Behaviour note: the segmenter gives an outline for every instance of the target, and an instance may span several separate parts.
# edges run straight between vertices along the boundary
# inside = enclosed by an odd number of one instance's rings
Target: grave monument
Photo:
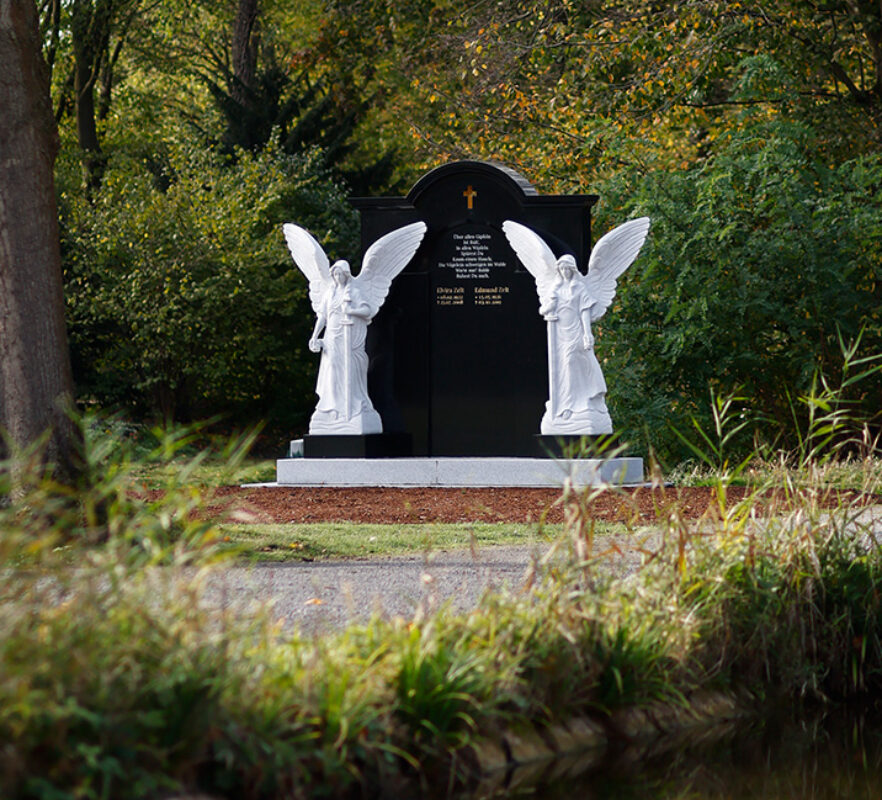
[[[537,296],[536,262],[512,245],[511,229],[539,240],[542,257],[572,265],[571,281],[590,255],[590,214],[596,195],[541,195],[517,172],[495,165],[467,160],[438,167],[421,178],[404,198],[362,198],[351,201],[360,214],[364,266],[356,279],[340,278],[344,286],[361,282],[373,249],[391,233],[419,230],[419,240],[406,262],[386,271],[391,281],[387,296],[363,315],[367,394],[353,401],[376,412],[361,414],[370,424],[335,427],[340,405],[332,403],[337,417],[320,415],[324,408],[322,370],[334,371],[324,345],[317,392],[321,398],[303,445],[304,458],[279,460],[278,483],[372,485],[435,485],[443,471],[457,474],[448,485],[543,485],[524,477],[553,463],[548,449],[562,437],[601,432],[602,425],[586,430],[581,407],[575,425],[565,430],[566,396],[588,387],[596,417],[603,417],[605,385],[590,342],[588,363],[564,365],[565,349],[551,348],[548,316],[557,316],[554,341],[564,341],[565,302]],[[579,463],[598,480],[642,481],[641,459],[621,459],[618,465]],[[567,388],[558,379],[566,370],[585,372],[585,381]],[[355,477],[363,457],[369,457],[371,477],[364,483]],[[314,344],[320,331],[322,303],[312,300],[318,317]],[[309,277],[301,261],[311,256],[306,246],[295,259]],[[503,462],[522,477],[506,478]]]

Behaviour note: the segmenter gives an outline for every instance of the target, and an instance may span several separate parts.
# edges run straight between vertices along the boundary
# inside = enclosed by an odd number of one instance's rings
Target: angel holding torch
[[[368,357],[365,351],[367,327],[382,305],[394,277],[401,272],[414,255],[425,233],[425,223],[417,222],[386,234],[371,245],[365,254],[361,273],[353,278],[348,262],[340,260],[331,265],[321,246],[306,230],[291,223],[285,224],[283,229],[292,257],[309,282],[309,295],[317,320],[308,346],[312,352],[321,353],[316,389],[319,400],[310,421],[309,433],[313,435],[373,434],[382,432],[382,422],[369,397],[367,383]]]

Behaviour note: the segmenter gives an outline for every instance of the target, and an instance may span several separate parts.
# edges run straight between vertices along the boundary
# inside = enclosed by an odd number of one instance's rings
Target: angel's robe
[[[583,326],[582,313],[590,309],[592,298],[582,280],[575,276],[572,280],[558,282],[553,289],[556,300],[556,316],[554,341],[556,368],[554,393],[555,417],[566,411],[576,414],[588,410],[597,408],[597,399],[602,399],[607,389],[600,365],[592,348],[585,349],[583,342],[584,336],[590,333],[590,325],[587,331]]]
[[[323,296],[321,312],[325,319],[323,343],[316,389],[319,399],[316,409],[316,415],[334,420],[348,418],[355,418],[364,413],[375,412],[367,391],[368,358],[365,351],[366,332],[372,309],[356,285],[350,280],[343,286],[333,283]],[[349,314],[345,310],[347,303],[350,307]]]

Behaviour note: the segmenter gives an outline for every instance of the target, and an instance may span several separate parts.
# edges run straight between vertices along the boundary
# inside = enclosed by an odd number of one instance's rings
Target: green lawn
[[[158,489],[167,487],[170,481],[180,481],[182,473],[186,474],[186,484],[202,489],[224,485],[239,485],[253,483],[273,482],[276,478],[276,465],[274,460],[247,458],[233,468],[222,458],[215,454],[206,454],[195,464],[193,456],[181,455],[164,463],[149,463],[140,465],[134,474],[147,488]]]
[[[563,525],[546,525],[540,530],[538,524],[494,523],[418,524],[364,524],[341,522],[302,524],[226,524],[221,527],[223,537],[246,560],[285,561],[343,558],[361,558],[419,553],[427,551],[508,545],[527,545],[551,540],[561,533]],[[604,525],[603,532],[612,532],[622,526]]]

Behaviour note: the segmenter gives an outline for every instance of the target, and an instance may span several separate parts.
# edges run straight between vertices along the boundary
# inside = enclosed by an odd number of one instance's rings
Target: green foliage
[[[289,257],[281,233],[281,222],[295,220],[312,231],[332,252],[353,250],[354,219],[336,186],[311,157],[284,156],[270,149],[256,156],[242,152],[233,165],[205,151],[173,149],[161,167],[117,157],[109,163],[101,193],[92,203],[71,193],[62,194],[66,299],[75,374],[81,395],[105,405],[123,404],[167,418],[190,419],[225,413],[255,419],[270,417],[295,429],[303,423],[312,403],[314,360],[303,354],[312,322],[304,279]]]
[[[32,493],[0,511],[0,554],[5,575],[0,601],[0,784],[5,797],[152,797],[185,792],[268,798],[377,793],[411,778],[455,788],[464,780],[462,750],[501,730],[582,715],[601,717],[626,706],[688,701],[689,692],[713,686],[822,697],[851,697],[882,688],[882,555],[856,505],[831,505],[824,480],[804,462],[795,479],[779,472],[739,504],[726,502],[731,473],[719,472],[708,515],[687,523],[672,497],[659,504],[659,528],[633,534],[644,565],[624,575],[607,567],[582,537],[591,498],[570,490],[564,497],[569,528],[538,566],[524,592],[487,596],[467,615],[422,610],[413,621],[381,619],[312,641],[278,629],[267,614],[236,616],[208,590],[206,559],[218,552],[210,540],[185,533],[206,524],[201,494],[188,485],[204,455],[151,499],[143,496],[134,477],[145,472],[134,451],[161,462],[192,444],[193,430],[167,431],[151,449],[127,437],[117,421],[93,420],[85,440],[90,479],[82,487],[57,487],[34,475]],[[88,536],[71,536],[95,498],[115,495],[102,487],[128,488],[129,500],[108,504],[103,546]],[[731,429],[730,407],[721,400],[718,430],[707,431],[695,448],[708,448]],[[878,466],[867,463],[865,490],[879,492]],[[152,518],[178,520],[175,536],[149,526]],[[823,437],[833,411],[818,414],[813,436]],[[769,486],[779,487],[778,505],[761,504]],[[246,447],[231,444],[229,462],[236,465]]]
[[[859,443],[869,452],[874,444],[862,439],[862,422],[849,414],[844,390],[816,386],[798,402],[807,409],[805,424],[794,414],[798,430],[795,450],[763,475],[752,468],[752,491],[736,504],[728,502],[727,487],[746,472],[747,461],[720,464],[720,453],[730,434],[744,425],[744,414],[734,416],[727,401],[719,401],[714,431],[697,430],[701,441],[690,446],[705,464],[717,467],[708,511],[694,524],[678,518],[675,503],[665,510],[670,520],[652,557],[655,562],[646,578],[659,589],[669,579],[672,591],[695,624],[692,658],[709,679],[759,686],[788,695],[828,699],[878,692],[882,686],[882,630],[879,626],[882,579],[882,552],[873,529],[873,513],[836,493],[843,467],[848,470],[850,483],[862,497],[877,495],[881,488],[878,460],[866,456],[861,462],[846,456]],[[855,363],[854,350],[844,353],[844,372],[867,364]],[[871,367],[857,377],[878,372],[878,367]]]
[[[879,10],[866,2],[832,2],[819,9],[801,0],[771,0],[760,11],[736,0],[710,0],[701,4],[634,2],[477,4],[463,10],[448,0],[262,3],[250,38],[251,73],[231,58],[236,3],[46,2],[42,28],[63,144],[60,175],[69,308],[76,373],[84,398],[187,419],[218,413],[271,418],[289,434],[302,430],[311,402],[315,358],[305,349],[309,314],[300,280],[278,245],[277,222],[294,218],[349,255],[354,251],[353,216],[326,176],[343,177],[356,192],[395,191],[441,157],[494,158],[524,171],[544,191],[600,191],[600,231],[632,212],[652,215],[655,229],[639,263],[622,282],[621,309],[603,320],[613,412],[630,439],[709,417],[708,385],[723,397],[738,388],[780,426],[790,410],[782,386],[804,392],[817,366],[836,384],[837,336],[851,342],[863,328],[867,351],[879,347],[879,157]],[[72,70],[76,16],[98,20],[88,37],[104,190],[93,189],[93,206],[78,196],[82,155],[76,143]],[[686,453],[673,434],[653,440],[667,459]]]
[[[329,88],[335,77],[312,78],[305,72],[293,81],[280,66],[271,64],[257,75],[252,86],[240,89],[247,96],[242,101],[210,80],[209,88],[225,122],[221,143],[224,150],[231,151],[240,148],[256,152],[268,145],[277,146],[284,152],[294,154],[315,150],[319,155],[322,168],[344,184],[354,196],[366,196],[388,189],[395,162],[395,150],[366,153],[359,146],[362,126],[371,109],[371,97],[361,97],[354,86],[344,93]]]
[[[882,655],[882,637],[878,625],[882,562],[879,546],[864,537],[868,530],[857,509],[843,505],[824,513],[816,487],[800,489],[788,497],[798,508],[762,524],[742,522],[731,526],[712,547],[697,537],[690,540],[691,555],[681,580],[682,597],[699,619],[695,659],[727,682],[734,680],[781,690],[790,695],[829,699],[877,692],[882,684],[879,660]]]
[[[238,472],[256,436],[251,434],[225,439],[219,450],[198,449],[183,457],[204,434],[200,426],[166,428],[157,427],[136,437],[130,427],[116,418],[91,414],[76,418],[81,446],[75,456],[78,468],[74,482],[63,484],[52,478],[51,469],[43,466],[38,444],[26,453],[13,453],[9,460],[0,461],[0,497],[12,497],[14,502],[0,507],[0,558],[7,562],[39,563],[52,552],[63,557],[67,551],[86,553],[88,558],[116,560],[135,568],[172,562],[181,564],[222,557],[218,524],[206,511],[208,492],[194,486],[211,453],[224,465],[215,471],[215,485],[222,484]],[[162,473],[161,485],[145,486],[144,473]],[[162,469],[175,461],[175,471]],[[16,473],[27,476],[14,483]]]
[[[843,383],[843,342],[861,342],[862,354],[882,352],[882,286],[878,279],[882,265],[882,223],[879,216],[882,158],[866,157],[834,165],[823,160],[815,149],[810,130],[784,123],[746,122],[706,164],[682,171],[621,175],[603,188],[603,218],[645,214],[653,219],[653,228],[636,264],[622,282],[615,309],[601,325],[603,335],[599,347],[610,377],[610,403],[616,421],[633,437],[643,432],[664,457],[676,460],[684,453],[673,437],[663,435],[668,425],[684,430],[693,416],[705,427],[711,416],[708,387],[720,396],[739,394],[767,416],[770,436],[790,426],[791,404],[788,392],[806,393],[819,369],[835,387]],[[876,378],[850,388],[842,399],[853,401],[870,417],[878,410],[880,381]]]
[[[485,693],[489,687],[483,676],[489,667],[487,654],[459,647],[461,643],[446,637],[437,637],[432,626],[428,625],[423,629],[413,628],[399,646],[400,668],[395,684],[396,700],[396,713],[407,726],[415,740],[429,742],[429,748],[449,748],[453,751],[468,741],[468,733],[476,731],[474,715],[482,707],[485,714],[493,696]]]
[[[587,4],[568,0],[550,4],[540,0],[475,4],[450,14],[446,0],[396,5],[405,21],[420,8],[433,41],[424,44],[417,36],[396,46],[409,67],[410,86],[398,90],[427,153],[497,159],[543,181],[545,190],[579,191],[627,166],[652,164],[667,169],[683,168],[702,159],[718,138],[740,127],[743,110],[810,124],[817,130],[826,156],[838,159],[876,152],[882,127],[882,96],[878,87],[882,34],[880,10],[871,3],[836,0],[820,6],[800,0],[769,0],[759,7],[737,0],[704,0],[700,3],[602,0]]]
[[[242,638],[226,637],[233,619],[207,611],[200,592],[205,568],[219,559],[217,526],[206,512],[207,495],[189,484],[209,455],[201,450],[184,463],[179,459],[200,431],[182,428],[134,437],[129,427],[112,418],[78,419],[83,429],[80,479],[77,485],[58,485],[43,470],[35,453],[30,477],[10,503],[0,507],[0,556],[5,575],[0,600],[0,738],[11,744],[0,753],[0,791],[7,797],[102,798],[118,796],[153,797],[204,780],[242,796],[259,786],[265,769],[276,784],[293,778],[312,732],[308,723],[289,718],[280,724],[277,707],[246,704],[243,699],[261,693],[260,681],[246,665],[269,628],[256,621],[239,628]],[[179,468],[157,491],[147,492],[137,478],[149,466],[178,458]],[[253,437],[227,441],[222,456],[229,469],[238,469]],[[285,776],[275,775],[260,743],[270,739],[285,762]],[[0,494],[9,494],[10,463],[0,463]]]

